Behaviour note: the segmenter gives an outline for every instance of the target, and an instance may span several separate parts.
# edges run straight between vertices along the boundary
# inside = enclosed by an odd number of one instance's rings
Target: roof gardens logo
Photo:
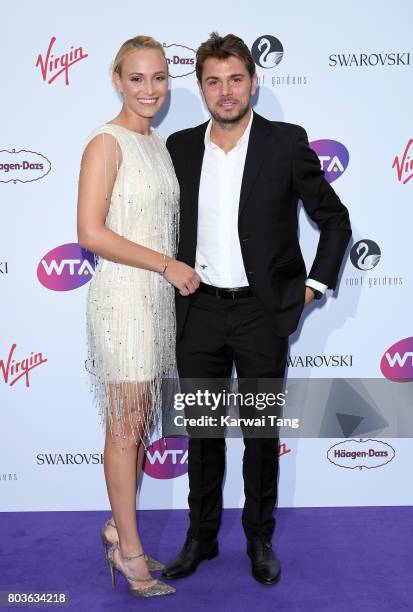
[[[267,69],[273,68],[279,64],[283,58],[284,52],[282,43],[275,37],[271,35],[263,35],[256,39],[251,49],[251,53],[256,64],[261,67]]]
[[[354,267],[360,270],[366,271],[374,268],[379,263],[381,256],[381,251],[379,245],[374,241],[367,239],[363,239],[354,244],[350,252],[350,259]]]

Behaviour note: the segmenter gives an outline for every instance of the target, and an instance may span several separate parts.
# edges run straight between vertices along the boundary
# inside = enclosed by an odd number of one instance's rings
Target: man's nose
[[[230,95],[232,91],[231,86],[229,81],[223,81],[222,85],[222,89],[221,89],[223,97],[224,96],[226,96]]]

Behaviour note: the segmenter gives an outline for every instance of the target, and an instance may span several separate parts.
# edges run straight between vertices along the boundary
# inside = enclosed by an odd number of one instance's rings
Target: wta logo
[[[413,337],[408,337],[392,345],[384,354],[381,360],[380,367],[381,371],[385,378],[397,382],[407,382],[413,380]]]
[[[159,439],[149,446],[146,452],[142,470],[151,477],[159,479],[170,479],[175,478],[187,473],[188,469],[188,439],[185,435],[184,436],[168,437]]]
[[[78,243],[68,243],[55,248],[48,252],[41,260],[37,268],[37,276],[40,283],[45,287],[51,290],[58,291],[67,291],[79,288],[87,283],[92,277],[94,273],[96,263],[94,253],[82,248]]]
[[[337,141],[328,139],[324,139],[311,142],[310,146],[316,153],[320,161],[321,168],[324,172],[326,180],[331,183],[338,179],[345,171],[349,162],[349,153],[346,147],[341,143]]]

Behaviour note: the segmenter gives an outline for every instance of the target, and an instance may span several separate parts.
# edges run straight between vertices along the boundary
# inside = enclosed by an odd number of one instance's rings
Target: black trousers
[[[238,378],[284,378],[288,343],[288,339],[277,336],[272,326],[271,316],[254,296],[232,300],[221,299],[211,295],[197,292],[188,298],[191,303],[181,338],[177,341],[177,360],[180,379],[201,378],[221,379],[229,378],[235,364]],[[188,535],[202,541],[216,538],[219,529],[222,511],[222,485],[225,469],[225,438],[191,438],[189,442],[188,464],[189,486],[189,512],[190,524]],[[273,438],[244,438],[243,472],[245,499],[242,522],[247,539],[258,538],[271,539],[275,525],[273,513],[277,497],[278,455],[278,435]]]

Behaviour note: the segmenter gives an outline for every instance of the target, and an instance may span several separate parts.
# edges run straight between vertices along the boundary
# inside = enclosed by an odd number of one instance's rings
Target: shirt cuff
[[[314,289],[320,292],[324,295],[328,287],[328,286],[318,281],[308,278],[305,284],[309,287]]]

